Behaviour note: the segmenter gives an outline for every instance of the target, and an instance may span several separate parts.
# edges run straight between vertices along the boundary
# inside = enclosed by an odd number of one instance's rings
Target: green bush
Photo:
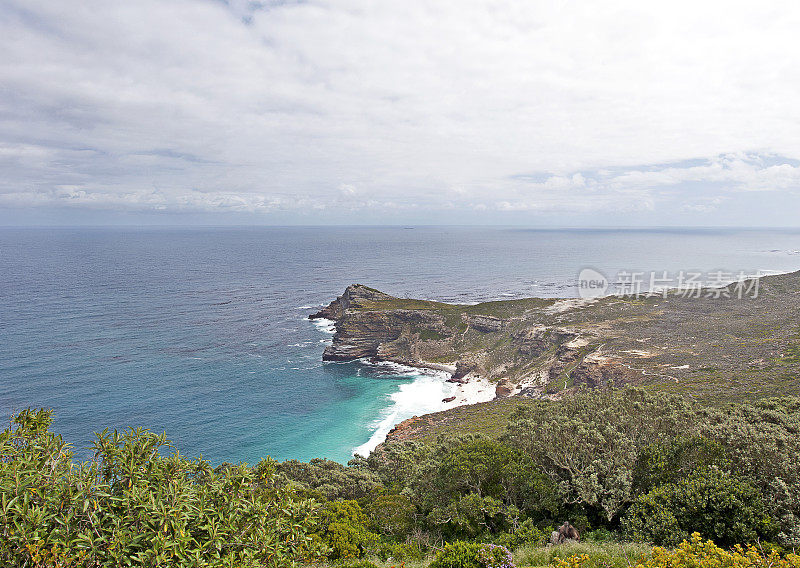
[[[687,419],[694,410],[683,398],[632,388],[583,391],[557,402],[542,401],[519,410],[509,424],[504,439],[510,444],[526,453],[536,465],[556,482],[560,499],[565,503],[576,504],[593,511],[607,523],[612,522],[636,497],[633,472],[640,452],[648,446],[673,439],[678,435],[692,435],[698,427]]]
[[[590,542],[601,543],[617,541],[617,535],[614,533],[604,528],[599,528],[583,533],[582,540]]]
[[[73,464],[71,451],[61,438],[48,430],[53,420],[50,410],[26,410],[13,417],[11,426],[0,434],[0,564],[4,566],[242,566],[288,567],[299,561],[313,560],[319,555],[310,533],[316,529],[318,507],[313,501],[301,500],[272,486],[272,463],[264,462],[254,469],[243,466],[230,466],[215,472],[206,460],[188,460],[176,453],[163,457],[162,452],[170,447],[165,437],[140,429],[98,434],[93,461],[78,465]]]
[[[327,502],[322,511],[321,522],[323,527],[322,536],[324,543],[330,548],[329,559],[342,559],[359,558],[378,543],[379,539],[378,535],[369,531],[367,526],[368,520],[358,503],[353,500]]]
[[[726,470],[730,470],[730,461],[723,446],[715,441],[696,436],[692,437],[680,437],[661,443],[653,444],[643,449],[637,460],[633,475],[633,489],[636,494],[645,494],[660,485],[677,482],[685,478],[698,469],[716,467]]]
[[[479,438],[465,441],[457,440],[453,444],[441,448],[441,452],[431,464],[436,474],[427,484],[419,486],[425,493],[423,504],[429,511],[427,517],[429,526],[442,533],[447,538],[473,539],[480,537],[493,540],[496,535],[511,531],[524,516],[548,517],[557,509],[556,488],[549,478],[538,470],[537,466],[523,453],[495,440]]]
[[[479,554],[484,545],[474,542],[457,541],[447,544],[437,553],[429,568],[484,568],[479,561]]]
[[[722,546],[751,543],[760,538],[769,540],[775,536],[776,527],[767,515],[761,494],[748,482],[734,477],[722,471],[713,468],[699,470],[684,480],[663,485],[636,499],[622,520],[622,525],[627,536],[637,540],[650,542],[661,545],[676,545],[684,540],[688,540],[694,531],[706,538],[711,538]]]
[[[456,541],[447,544],[438,552],[434,560],[430,565],[430,568],[515,568],[512,556],[508,549],[499,545],[460,541]]]
[[[365,507],[365,513],[369,519],[371,528],[376,532],[393,538],[402,538],[409,534],[413,528],[416,509],[411,501],[406,495],[390,494],[384,494],[372,498]]]
[[[380,559],[385,561],[390,560],[397,562],[418,561],[423,559],[426,555],[425,551],[415,544],[409,543],[387,542],[380,542],[376,550],[377,555]]]
[[[543,546],[548,543],[553,529],[552,527],[538,528],[531,519],[526,519],[512,532],[505,532],[493,536],[491,542],[513,550],[526,545]]]
[[[355,562],[348,562],[340,564],[336,564],[337,568],[379,568],[376,564],[370,561],[366,560],[360,560]]]

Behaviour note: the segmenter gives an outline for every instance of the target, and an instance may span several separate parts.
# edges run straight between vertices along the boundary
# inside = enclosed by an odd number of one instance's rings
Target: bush
[[[462,541],[457,541],[447,544],[437,553],[435,558],[428,568],[482,568],[479,562],[479,553],[483,545],[479,543]]]
[[[484,544],[478,554],[478,561],[481,566],[485,568],[515,568],[511,552],[505,547],[499,545],[489,544]]]
[[[704,469],[696,472],[683,481],[663,485],[638,498],[623,517],[622,524],[626,535],[636,540],[641,540],[663,545],[675,545],[689,537],[692,531],[697,531],[704,536],[712,538],[723,546],[755,542],[757,538],[773,538],[776,526],[765,513],[765,507],[760,493],[748,483],[715,469]]]
[[[634,388],[582,391],[557,402],[543,401],[518,410],[508,426],[504,439],[513,446],[528,454],[533,462],[556,482],[562,503],[571,503],[594,511],[609,523],[623,511],[637,495],[633,486],[634,471],[640,452],[648,446],[670,440],[680,435],[692,435],[697,427],[689,418],[694,411],[684,398]]]
[[[395,538],[401,538],[409,534],[413,527],[416,510],[410,499],[406,495],[384,494],[373,498],[365,507],[365,512],[370,522],[371,528],[377,533]]]
[[[608,542],[612,542],[616,540],[616,534],[604,528],[599,528],[594,530],[583,533],[582,538],[584,541],[602,543]]]
[[[339,559],[360,558],[372,547],[378,543],[379,537],[367,529],[368,519],[357,502],[352,500],[330,502],[325,505],[321,516],[323,529],[322,534],[323,541],[331,550],[329,554],[330,559]]]
[[[376,564],[372,562],[365,560],[360,560],[360,561],[338,564],[336,568],[378,568]]]
[[[683,541],[676,549],[654,548],[651,555],[641,557],[634,568],[796,568],[800,567],[800,556],[793,554],[782,557],[775,551],[764,552],[751,545],[745,549],[739,545],[730,550],[725,550],[717,546],[711,541],[704,542],[699,533],[693,533],[689,541]],[[566,559],[559,559],[553,563],[554,568],[591,568],[593,565],[589,555],[573,555]]]
[[[318,555],[310,533],[315,530],[317,505],[312,501],[295,499],[291,493],[278,490],[271,485],[271,463],[264,462],[254,469],[233,465],[215,471],[207,461],[183,459],[178,453],[162,457],[161,452],[171,447],[165,437],[141,429],[99,434],[94,446],[95,458],[89,462],[74,466],[69,446],[48,429],[53,421],[51,411],[29,409],[12,418],[11,426],[0,434],[0,566],[160,566],[175,565],[288,567],[299,561],[314,560]]]
[[[513,550],[525,545],[543,546],[548,543],[553,530],[552,526],[542,529],[536,526],[531,519],[526,519],[517,528],[514,532],[506,532],[493,536],[491,542]]]
[[[440,531],[447,538],[476,539],[511,531],[523,515],[539,518],[550,517],[557,508],[556,488],[550,479],[540,471],[528,456],[499,441],[481,438],[461,440],[442,448],[442,452],[432,464],[437,472],[429,485],[420,487],[424,492],[424,503],[429,511],[427,518],[430,526]]]
[[[511,554],[505,547],[496,545],[461,541],[457,541],[446,544],[438,553],[429,568],[515,568]]]
[[[410,543],[382,542],[378,546],[376,552],[378,557],[382,560],[386,561],[390,559],[396,562],[417,561],[422,560],[425,556],[425,551],[416,545]]]

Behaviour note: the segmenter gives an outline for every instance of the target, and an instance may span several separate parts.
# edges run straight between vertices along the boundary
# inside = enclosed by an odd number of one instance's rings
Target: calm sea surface
[[[141,426],[166,433],[182,453],[218,462],[255,461],[268,454],[278,459],[323,457],[346,461],[356,448],[408,416],[441,408],[442,378],[362,363],[321,364],[321,353],[331,334],[305,317],[340,294],[348,284],[360,282],[396,295],[460,302],[532,296],[577,296],[576,277],[581,268],[594,267],[612,276],[621,270],[687,271],[800,270],[800,231],[732,230],[544,230],[424,227],[418,228],[25,229],[0,229],[0,414],[3,418],[30,405],[56,409],[55,427],[85,458],[95,430]]]

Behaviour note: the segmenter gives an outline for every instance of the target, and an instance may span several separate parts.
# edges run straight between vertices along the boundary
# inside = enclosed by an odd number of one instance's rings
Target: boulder
[[[469,373],[474,372],[477,368],[477,364],[460,361],[456,363],[456,369],[455,371],[448,380],[448,382],[461,383],[465,383],[469,381],[464,379]]]
[[[495,393],[495,398],[506,398],[511,396],[517,387],[508,379],[504,378],[499,381],[496,386]]]

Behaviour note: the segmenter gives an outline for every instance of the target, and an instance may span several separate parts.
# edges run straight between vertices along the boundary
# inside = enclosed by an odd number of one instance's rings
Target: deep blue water
[[[212,461],[255,461],[268,454],[279,459],[325,456],[346,462],[353,448],[367,442],[381,420],[385,424],[438,405],[438,380],[361,364],[321,364],[320,356],[331,335],[304,318],[337,296],[350,283],[361,282],[396,295],[464,302],[526,296],[574,296],[577,271],[589,265],[612,274],[619,270],[800,270],[800,230],[640,230],[552,231],[488,228],[282,228],[146,229],[0,229],[0,414],[5,418],[28,405],[52,407],[56,412],[55,428],[85,456],[94,431],[135,426],[166,432],[183,454],[202,455]]]

